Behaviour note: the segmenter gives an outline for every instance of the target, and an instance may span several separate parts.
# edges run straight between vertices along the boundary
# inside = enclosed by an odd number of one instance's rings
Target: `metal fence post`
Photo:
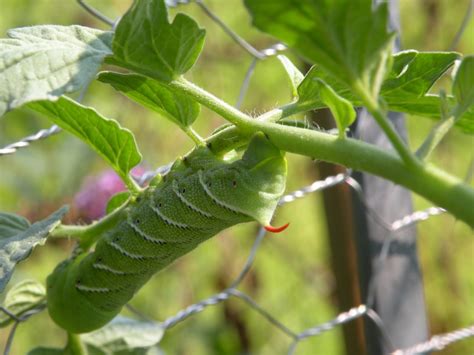
[[[367,208],[377,213],[381,220],[389,223],[413,212],[410,192],[390,182],[368,174],[354,173],[354,177],[362,187],[365,197],[363,203],[357,193],[351,193],[344,184],[323,192],[332,258],[332,265],[336,279],[339,310],[346,309],[360,301],[365,302],[379,314],[394,345],[402,348],[427,340],[428,330],[425,309],[422,278],[417,255],[415,226],[392,233],[368,212]],[[364,334],[357,323],[343,329],[347,354],[363,354],[378,355],[390,351],[383,342],[378,329],[373,323],[366,321]],[[362,110],[351,132],[358,138],[386,149],[392,149],[391,145],[372,117]],[[399,21],[398,0],[390,0],[390,26],[399,31]],[[405,138],[406,134],[403,114],[390,113],[389,117],[399,133]],[[319,171],[323,178],[339,171],[334,165],[324,163],[319,165]],[[387,257],[380,264],[380,258],[383,242],[392,237]],[[318,123],[328,129],[327,113],[321,111],[315,114]],[[343,201],[353,201],[344,206]],[[396,48],[401,47],[397,39]],[[358,275],[348,276],[358,271]],[[365,341],[365,346],[360,345]]]
[[[370,217],[358,198],[354,197],[356,237],[362,298],[379,314],[392,341],[396,347],[406,347],[426,340],[428,336],[428,328],[425,307],[422,276],[417,255],[415,226],[395,232],[390,232]],[[392,222],[412,212],[412,201],[409,191],[386,180],[364,173],[354,175],[365,192],[365,202],[368,208],[374,210],[385,222]],[[354,131],[356,137],[365,141],[386,149],[391,149],[391,144],[372,118],[363,109],[358,118]],[[378,331],[371,323],[366,325],[366,336],[368,351],[371,355],[387,353],[386,345],[381,343]],[[399,134],[406,139],[406,129],[403,115],[398,113],[390,113],[389,117]],[[390,26],[399,31],[399,19],[398,0],[390,0]],[[382,245],[388,238],[392,238],[387,256],[383,263],[379,263]],[[400,47],[398,41],[396,51]]]

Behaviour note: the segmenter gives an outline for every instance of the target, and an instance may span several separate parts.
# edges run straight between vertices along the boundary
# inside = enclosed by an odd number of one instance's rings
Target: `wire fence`
[[[454,343],[474,336],[474,324],[443,334],[435,335],[423,342],[401,350],[392,341],[381,318],[373,308],[373,300],[374,284],[378,281],[376,272],[369,283],[369,292],[364,303],[339,314],[334,318],[299,332],[292,329],[280,321],[251,297],[238,289],[254,263],[266,232],[264,228],[260,228],[245,264],[235,280],[224,290],[185,308],[160,323],[165,331],[195,315],[232,298],[240,300],[292,340],[287,354],[294,354],[299,344],[306,339],[317,336],[360,318],[366,318],[375,325],[379,332],[382,342],[391,355],[413,355],[439,351]],[[394,221],[386,221],[373,209],[367,203],[362,187],[352,176],[352,170],[325,178],[281,197],[279,206],[290,203],[296,200],[341,184],[345,184],[354,190],[367,214],[376,223],[383,227],[387,234],[379,254],[379,267],[382,268],[389,254],[390,247],[396,233],[415,224],[446,212],[443,208],[433,207],[412,213]],[[240,107],[245,96],[257,63],[286,50],[286,46],[279,43],[262,50],[257,50],[230,28],[200,0],[166,0],[167,5],[171,7],[194,3],[233,40],[253,57],[242,84],[236,106]],[[60,133],[61,129],[54,125],[0,149],[0,155],[14,154],[18,149],[25,148],[34,143]],[[14,322],[11,328],[4,351],[5,355],[9,354],[18,325],[46,308],[42,306],[31,310],[19,317],[16,316],[7,309],[0,307],[0,311],[11,317]],[[112,27],[118,21],[112,21],[82,0],[76,1],[92,15]],[[158,173],[163,174],[170,168],[170,164],[144,174],[139,178],[138,183],[144,185]],[[456,37],[457,42],[472,13],[472,3]],[[136,312],[133,308],[129,307],[132,312]]]

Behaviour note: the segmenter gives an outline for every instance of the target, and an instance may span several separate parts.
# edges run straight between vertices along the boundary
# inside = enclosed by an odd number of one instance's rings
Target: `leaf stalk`
[[[87,250],[99,239],[102,234],[116,225],[123,220],[125,214],[125,210],[128,205],[128,201],[103,218],[89,225],[84,226],[59,224],[51,233],[51,237],[63,238],[68,237],[78,238],[80,246],[83,250]]]

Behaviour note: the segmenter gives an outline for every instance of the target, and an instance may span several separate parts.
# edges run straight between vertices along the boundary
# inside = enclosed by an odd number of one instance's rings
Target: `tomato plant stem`
[[[381,109],[370,100],[367,100],[369,112],[372,112],[392,142],[400,157],[369,144],[353,139],[341,139],[333,135],[317,131],[271,123],[298,112],[297,108],[289,106],[271,111],[255,119],[236,109],[210,93],[182,78],[170,83],[172,87],[188,95],[237,126],[220,132],[211,138],[208,142],[221,143],[212,148],[221,152],[239,145],[247,140],[249,136],[258,131],[262,131],[268,135],[277,147],[286,151],[304,155],[342,165],[354,169],[374,174],[406,187],[447,210],[459,219],[474,227],[474,189],[456,178],[428,164],[422,164],[409,150],[382,113]],[[218,139],[225,135],[234,137],[224,144]]]

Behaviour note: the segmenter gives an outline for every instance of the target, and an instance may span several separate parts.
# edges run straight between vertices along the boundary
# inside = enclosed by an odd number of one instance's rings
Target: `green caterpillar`
[[[47,302],[50,315],[57,324],[72,333],[88,332],[102,327],[118,314],[122,308],[151,276],[220,231],[236,224],[255,220],[273,231],[280,231],[270,226],[270,219],[285,188],[286,176],[286,161],[283,154],[262,134],[257,134],[251,141],[242,158],[230,163],[216,157],[207,147],[198,147],[185,158],[176,162],[168,174],[157,184],[148,188],[127,207],[126,218],[100,237],[93,252],[79,254],[61,263],[47,279]]]

